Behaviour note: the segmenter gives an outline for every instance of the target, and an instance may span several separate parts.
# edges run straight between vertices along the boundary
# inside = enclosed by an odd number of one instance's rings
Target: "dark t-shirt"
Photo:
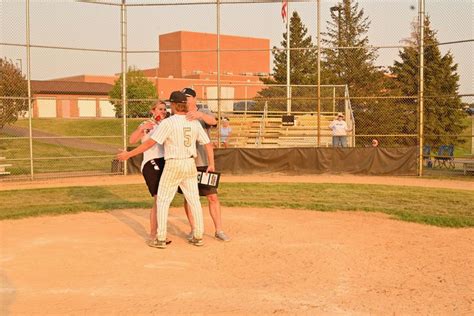
[[[208,166],[208,159],[207,154],[205,148],[205,146],[198,143],[197,143],[196,147],[197,151],[196,165],[197,167],[204,166]],[[210,129],[211,125],[209,125],[202,120],[199,120],[202,126],[205,130],[207,133],[209,137],[210,135]],[[215,117],[215,116],[210,110],[202,108],[198,109],[198,111],[207,115],[211,115]]]

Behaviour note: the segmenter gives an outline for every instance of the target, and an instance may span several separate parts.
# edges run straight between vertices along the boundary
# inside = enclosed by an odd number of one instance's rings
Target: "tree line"
[[[369,45],[368,32],[371,23],[355,0],[343,0],[331,9],[330,21],[327,21],[327,31],[322,34],[324,47],[321,51],[321,85],[347,85],[358,135],[417,135],[419,126],[418,92],[419,86],[419,54],[420,36],[418,23],[413,23],[411,36],[405,41],[407,45],[398,52],[398,58],[391,67],[385,68],[375,66],[377,50]],[[424,125],[425,144],[452,144],[465,142],[459,136],[466,127],[465,113],[462,109],[462,103],[458,93],[459,77],[453,55],[449,52],[443,55],[440,51],[436,31],[432,29],[429,15],[424,20]],[[290,19],[290,85],[317,85],[317,48],[298,14],[295,10]],[[287,98],[285,85],[287,81],[287,51],[273,47],[274,66],[272,76],[262,80],[267,84],[280,86],[269,86],[259,93],[257,106],[261,109],[264,103],[268,105],[268,110],[285,111]],[[317,112],[315,87],[291,87],[291,102],[293,111]],[[332,100],[332,91],[321,89],[321,112],[330,111]],[[394,144],[414,145],[418,142],[416,137],[387,138],[387,142]],[[284,32],[280,47],[287,47],[287,33]],[[339,111],[342,107],[344,100],[338,98]],[[362,137],[359,141],[367,141]]]
[[[343,0],[331,9],[330,19],[327,23],[327,31],[322,34],[324,47],[321,51],[321,85],[347,85],[357,129],[358,135],[396,135],[417,134],[419,121],[418,100],[419,52],[420,36],[417,23],[412,23],[413,30],[404,47],[398,51],[399,60],[394,61],[393,65],[387,68],[376,67],[375,62],[378,56],[377,49],[370,47],[367,34],[371,23],[356,0]],[[425,60],[424,73],[424,126],[425,142],[433,144],[462,143],[463,139],[451,135],[460,135],[466,127],[461,100],[458,93],[459,77],[453,55],[449,52],[443,55],[440,51],[436,33],[431,26],[430,18],[426,17],[424,24],[424,56]],[[291,85],[317,85],[317,48],[298,14],[295,10],[290,19],[290,69]],[[27,97],[27,88],[24,76],[10,60],[0,58],[0,114],[0,128],[17,120],[19,113],[28,109],[27,102],[10,97]],[[273,72],[271,76],[261,80],[269,86],[261,90],[256,98],[256,109],[263,109],[263,104],[267,104],[270,111],[286,111],[287,52],[273,47]],[[150,103],[145,100],[157,98],[155,85],[148,81],[140,70],[131,67],[127,74],[127,91],[129,102],[128,113],[132,116],[141,116],[147,113]],[[316,112],[316,93],[313,87],[292,87],[291,96],[292,110]],[[116,82],[109,95],[117,113],[122,113],[121,94],[121,76]],[[321,89],[321,107],[322,111],[329,111],[332,107],[332,91]],[[395,143],[407,145],[416,145],[417,138],[402,137]],[[287,35],[285,31],[280,47],[287,47]],[[337,102],[340,109],[344,101],[340,98]]]

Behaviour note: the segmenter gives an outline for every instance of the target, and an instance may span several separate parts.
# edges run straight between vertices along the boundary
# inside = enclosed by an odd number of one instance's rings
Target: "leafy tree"
[[[439,43],[436,37],[437,32],[432,30],[429,17],[426,17],[424,27],[424,97],[424,127],[425,143],[434,146],[445,144],[464,143],[462,139],[457,137],[466,127],[464,118],[467,114],[462,110],[462,103],[458,93],[459,83],[459,76],[456,72],[457,66],[450,51],[442,55],[439,48]],[[417,95],[419,87],[419,50],[420,38],[417,23],[413,23],[413,30],[411,38],[407,40],[409,46],[402,49],[399,53],[400,61],[395,61],[392,71],[396,78],[397,86],[404,95]],[[415,122],[418,116],[414,112],[407,120]]]
[[[290,48],[308,48],[304,49],[291,50],[290,55],[290,75],[291,85],[313,85],[317,84],[317,52],[313,43],[311,36],[307,35],[308,31],[304,25],[298,13],[294,11],[290,20]],[[287,78],[287,50],[279,50],[274,45],[273,50],[274,60],[273,77],[261,79],[266,84],[286,84]],[[301,87],[292,87],[292,108],[298,111],[314,111],[315,107],[315,88]],[[269,100],[269,110],[286,110],[286,87],[269,87],[259,92],[258,100]],[[285,32],[280,47],[287,48],[287,33]],[[271,98],[278,98],[278,100],[271,100]],[[263,101],[259,102],[260,106]],[[311,98],[314,100],[307,100]]]
[[[15,99],[18,98],[28,98],[27,82],[19,69],[14,65],[12,61],[4,58],[0,58],[0,96],[3,97],[0,101],[0,129],[6,124],[10,124],[14,123],[22,112],[28,110],[28,101],[24,99]],[[11,96],[11,99],[7,98]]]
[[[156,101],[157,95],[156,89],[153,83],[148,80],[143,73],[143,72],[133,67],[130,67],[126,76],[126,83],[127,87],[126,89],[128,102],[127,105],[127,116],[132,117],[143,117],[148,115],[150,106]],[[123,111],[122,108],[122,74],[116,81],[113,87],[109,93],[110,101],[115,106],[116,116],[121,116]]]

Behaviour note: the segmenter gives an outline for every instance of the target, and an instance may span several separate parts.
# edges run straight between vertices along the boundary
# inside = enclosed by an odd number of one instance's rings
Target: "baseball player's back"
[[[199,198],[197,179],[197,171],[194,158],[197,156],[196,149],[196,142],[210,146],[210,141],[208,136],[198,121],[188,121],[185,115],[178,113],[168,119],[163,121],[153,134],[151,138],[160,144],[164,144],[165,152],[166,168],[164,169],[157,195],[158,217],[159,226],[157,236],[158,244],[165,248],[164,241],[166,240],[168,211],[172,200],[177,191],[178,185],[182,190],[186,199],[190,205],[191,211],[196,220],[196,229],[194,233],[194,237],[190,242],[196,245],[202,245],[202,239],[204,227],[202,213],[202,209]]]
[[[159,129],[151,136],[158,143],[164,144],[165,154],[165,160],[174,159],[183,159],[192,157],[196,157],[196,141],[202,144],[208,143],[209,139],[206,133],[198,121],[191,121],[187,120],[185,115],[177,115],[172,116],[166,120],[163,121]]]

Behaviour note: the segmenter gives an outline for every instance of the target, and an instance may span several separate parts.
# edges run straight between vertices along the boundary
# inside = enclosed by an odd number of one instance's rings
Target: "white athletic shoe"
[[[226,235],[223,231],[219,231],[215,233],[215,238],[221,241],[226,242],[230,241],[231,239],[230,237]]]
[[[194,231],[192,231],[186,235],[186,239],[189,241],[193,239],[194,237]]]

